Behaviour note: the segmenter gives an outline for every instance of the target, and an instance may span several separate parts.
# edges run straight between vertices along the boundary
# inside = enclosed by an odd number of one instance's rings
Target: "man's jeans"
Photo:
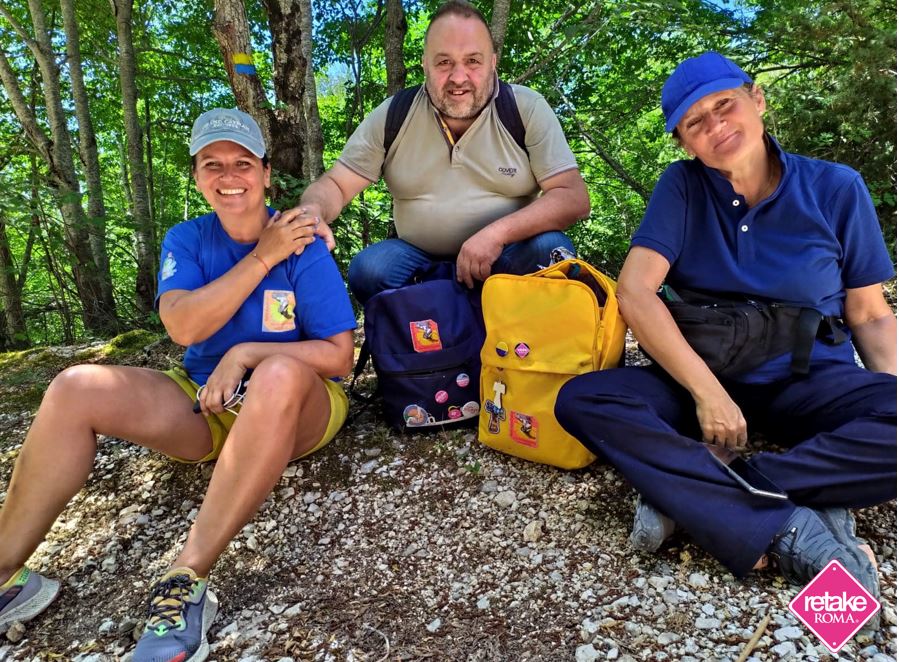
[[[348,274],[349,287],[356,298],[363,305],[370,298],[383,290],[401,287],[410,283],[415,272],[435,261],[455,261],[455,256],[434,256],[401,239],[388,239],[369,246],[354,257],[350,264]],[[560,231],[541,233],[529,239],[506,246],[492,268],[492,273],[528,274],[551,263],[550,252],[560,246],[574,254],[574,248],[569,238]]]

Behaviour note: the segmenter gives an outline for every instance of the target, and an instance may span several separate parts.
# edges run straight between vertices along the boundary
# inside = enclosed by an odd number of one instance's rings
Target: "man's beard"
[[[488,83],[483,90],[478,90],[470,84],[459,86],[448,84],[441,90],[436,90],[429,77],[426,74],[426,88],[432,103],[443,116],[453,119],[467,120],[476,118],[494,95],[495,73],[488,78]],[[460,89],[469,90],[472,94],[466,95],[467,103],[462,103],[455,101],[448,91]]]

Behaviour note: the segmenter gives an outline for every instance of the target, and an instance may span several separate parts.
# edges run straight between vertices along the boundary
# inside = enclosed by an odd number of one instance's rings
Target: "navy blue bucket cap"
[[[682,117],[693,104],[705,96],[713,93],[735,88],[754,81],[738,66],[729,59],[716,52],[710,51],[681,62],[667,80],[662,89],[662,108],[666,121],[665,131],[672,132]]]

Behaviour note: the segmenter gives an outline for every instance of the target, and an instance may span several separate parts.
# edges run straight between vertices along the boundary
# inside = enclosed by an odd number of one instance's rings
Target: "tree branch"
[[[542,57],[535,55],[531,65],[521,74],[515,78],[512,82],[520,84],[526,81],[545,67],[549,62],[561,59],[562,53],[570,50],[576,46],[584,46],[596,33],[598,29],[590,33],[586,39],[580,40],[566,37]],[[553,24],[549,30],[550,35],[556,33],[564,22],[574,14],[577,8],[572,4]],[[594,3],[593,7],[585,18],[581,22],[588,22],[602,7],[600,3]]]
[[[603,148],[599,139],[592,134],[579,118],[573,105],[562,90],[560,85],[556,84],[555,88],[566,105],[570,114],[578,128],[581,135],[593,148],[600,157],[617,175],[625,183],[645,200],[649,200],[649,192],[637,180],[633,178],[615,158]]]
[[[21,40],[25,43],[32,52],[36,54],[36,50],[38,47],[37,43],[27,31],[23,25],[15,18],[4,4],[0,4],[0,13],[7,20]]]
[[[0,78],[14,111],[22,126],[32,143],[38,150],[42,158],[49,162],[53,162],[51,142],[38,125],[35,115],[31,111],[18,83],[18,78],[10,64],[4,48],[0,44]]]

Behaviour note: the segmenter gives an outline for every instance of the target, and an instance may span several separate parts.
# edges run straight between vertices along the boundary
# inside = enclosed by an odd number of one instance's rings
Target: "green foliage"
[[[711,48],[732,56],[764,85],[769,105],[768,126],[788,150],[847,164],[859,170],[867,181],[891,249],[896,245],[896,50],[895,7],[884,0],[737,0],[725,3],[708,0],[516,0],[512,6],[499,69],[502,78],[538,89],[557,112],[591,193],[592,215],[569,230],[583,257],[616,274],[658,175],[673,161],[685,156],[664,132],[659,103],[661,85],[678,61]],[[152,155],[153,211],[157,238],[176,222],[207,212],[207,204],[193,186],[186,147],[193,118],[210,107],[235,105],[218,47],[210,32],[213,4],[147,0],[135,5],[134,28],[139,106]],[[30,147],[4,93],[0,92],[0,205],[16,273],[23,271],[27,246],[32,251],[21,293],[30,340],[39,343],[67,342],[84,336],[55,195],[46,164],[38,160],[33,182]],[[158,316],[138,312],[135,303],[136,251],[125,178],[124,135],[114,22],[108,0],[79,0],[76,5],[91,113],[97,137],[106,210],[106,235],[116,303],[128,327],[160,329]],[[375,0],[332,0],[314,3],[314,58],[326,166],[332,165],[355,126],[386,97],[383,2]],[[391,228],[392,202],[381,182],[352,202],[333,226],[338,246],[334,254],[342,270],[366,244],[386,238]],[[28,49],[6,21],[0,18],[0,40],[42,128],[48,130],[42,89]],[[440,0],[405,0],[408,29],[404,50],[409,86],[422,81],[420,62],[426,22]],[[271,39],[263,4],[246,2],[256,67],[269,99],[273,104]],[[62,65],[63,104],[78,139],[58,9],[47,4],[56,58]],[[274,172],[279,207],[294,205],[307,183]],[[25,3],[8,3],[20,23],[30,25]],[[477,2],[490,20],[492,1]]]
[[[757,63],[756,70],[763,72],[759,78],[766,86],[773,117],[769,121],[781,142],[792,151],[849,165],[862,174],[871,192],[891,250],[895,252],[896,218],[896,51],[895,6],[880,0],[841,0],[811,4],[766,0],[758,4],[759,10],[749,32],[755,40],[764,42],[769,48],[766,59]]]

